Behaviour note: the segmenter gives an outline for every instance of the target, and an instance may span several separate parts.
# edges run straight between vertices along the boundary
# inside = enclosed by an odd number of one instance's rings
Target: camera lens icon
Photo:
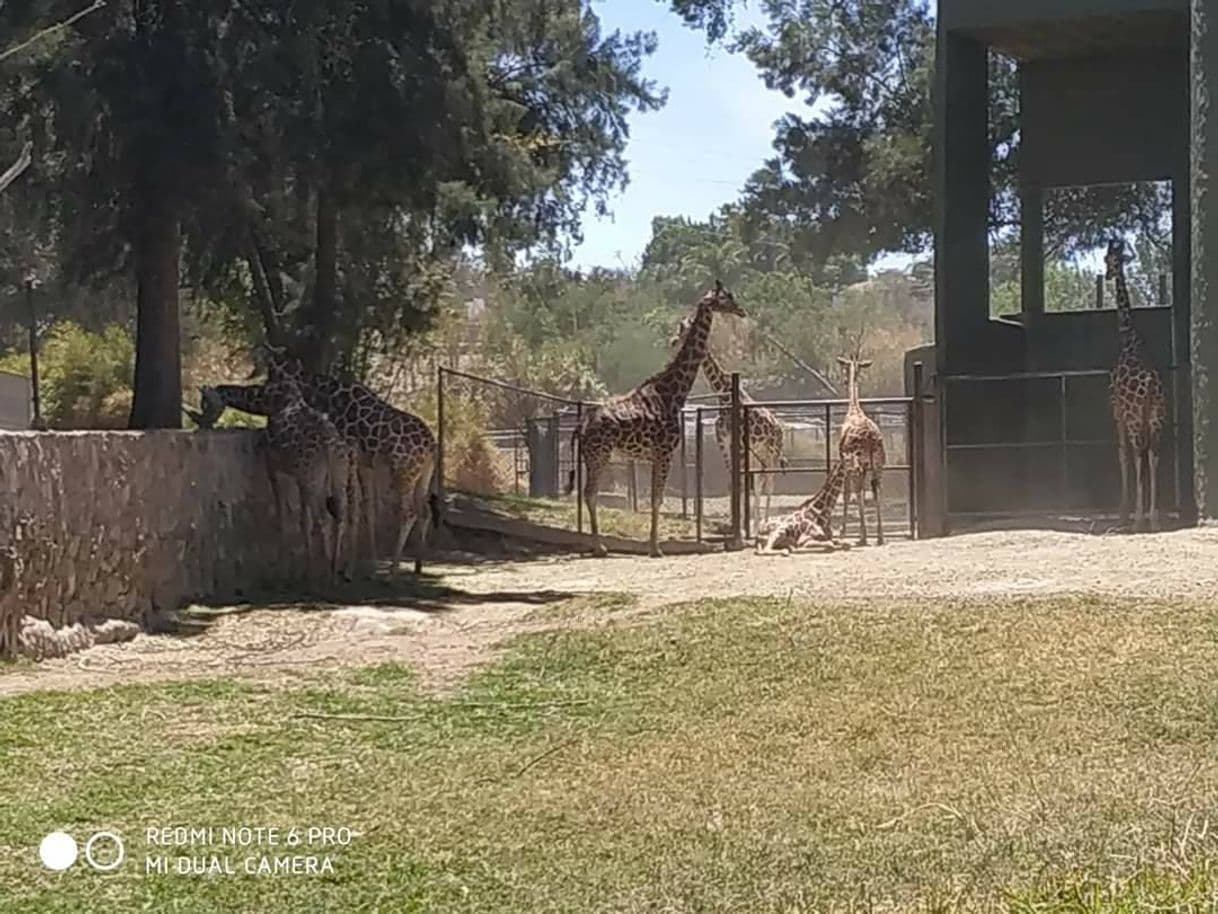
[[[121,836],[114,832],[103,830],[93,834],[84,845],[83,852],[84,859],[93,870],[104,873],[113,872],[125,861],[125,846]],[[47,869],[58,872],[66,871],[75,863],[80,853],[76,840],[69,834],[63,831],[53,831],[43,838],[39,846],[39,858]]]
[[[115,871],[125,861],[125,846],[121,838],[117,833],[110,831],[98,831],[92,835],[86,843],[84,849],[84,856],[87,863],[96,871],[105,873]],[[112,851],[107,854],[106,850],[108,845],[112,847]]]

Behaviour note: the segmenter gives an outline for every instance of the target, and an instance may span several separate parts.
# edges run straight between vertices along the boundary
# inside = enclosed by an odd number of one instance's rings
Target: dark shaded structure
[[[1208,288],[1218,295],[1218,203],[1209,192],[1210,175],[1218,173],[1218,121],[1210,117],[1209,95],[1218,88],[1218,0],[1119,0],[939,0],[936,95],[936,344],[907,353],[907,380],[916,361],[923,361],[936,403],[928,411],[923,530],[932,535],[984,515],[1071,513],[1090,515],[1114,513],[1119,502],[1119,470],[1106,386],[1118,349],[1114,308],[1045,313],[1043,232],[1045,195],[1059,186],[1171,181],[1173,257],[1169,303],[1137,308],[1136,322],[1169,389],[1171,418],[1162,453],[1159,500],[1168,519],[1187,524],[1218,513],[1218,375],[1218,299],[1208,299]],[[1021,91],[1019,172],[1022,296],[1019,314],[991,318],[988,223],[991,153],[988,135],[988,54],[992,49],[1017,59]]]

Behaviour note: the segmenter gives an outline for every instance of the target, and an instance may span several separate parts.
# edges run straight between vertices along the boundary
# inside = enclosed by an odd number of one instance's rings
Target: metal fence
[[[836,443],[849,401],[842,400],[743,401],[738,394],[723,401],[716,395],[691,395],[681,413],[682,437],[664,488],[661,509],[668,538],[739,545],[759,523],[750,492],[765,511],[767,499],[759,495],[763,480],[771,481],[770,515],[786,514],[818,489],[836,457]],[[442,367],[439,378],[440,472],[436,473],[444,488],[469,489],[456,469],[463,458],[455,449],[469,446],[470,433],[467,427],[456,440],[453,416],[474,407],[482,414],[502,414],[505,405],[514,410],[514,427],[480,428],[480,438],[499,453],[504,471],[497,493],[569,506],[566,513],[552,512],[550,521],[583,532],[586,528],[580,448],[572,433],[593,403],[556,396]],[[884,435],[888,460],[881,490],[885,534],[916,536],[918,427],[918,404],[912,397],[864,398],[862,405]],[[603,531],[608,508],[620,522],[635,516],[632,526],[641,534],[646,530],[651,500],[651,466],[617,458],[599,480],[597,502]],[[786,469],[761,466],[749,448],[730,448],[732,426],[745,427],[752,411],[768,408],[783,426]],[[874,530],[874,506],[866,504],[868,527]],[[857,509],[853,506],[847,522],[857,525]],[[574,493],[566,494],[566,482],[574,481]]]
[[[941,444],[946,474],[944,513],[949,523],[1070,512],[1096,517],[1116,513],[1120,498],[1118,457],[1108,395],[1108,369],[941,375],[935,380],[942,407]],[[1181,384],[1187,382],[1187,367],[1170,366],[1167,370],[1170,434],[1163,437],[1158,485],[1160,507],[1170,513],[1179,512],[1183,503],[1180,430]]]

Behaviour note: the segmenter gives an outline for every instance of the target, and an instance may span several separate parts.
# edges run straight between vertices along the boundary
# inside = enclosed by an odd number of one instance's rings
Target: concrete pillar
[[[1043,225],[1044,221],[1043,191],[1039,186],[1024,184],[1020,187],[1021,253],[1021,309],[1026,318],[1030,320],[1043,314],[1045,301]]]
[[[988,133],[989,84],[986,47],[982,43],[945,30],[940,18],[936,63],[936,235],[935,258],[936,288],[936,342],[939,350],[938,371],[951,373],[958,370],[976,344],[989,316],[988,214],[990,193],[990,153]]]
[[[1191,261],[1191,345],[1193,408],[1193,437],[1195,494],[1201,519],[1218,519],[1218,200],[1209,196],[1218,181],[1218,111],[1213,110],[1214,93],[1218,91],[1218,0],[1191,0],[1191,113],[1190,164],[1192,204]]]

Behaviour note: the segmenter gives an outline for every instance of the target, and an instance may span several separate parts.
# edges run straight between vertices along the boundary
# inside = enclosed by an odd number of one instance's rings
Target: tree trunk
[[[181,428],[181,363],[179,317],[179,263],[181,243],[180,224],[174,207],[163,197],[158,200],[150,195],[139,216],[135,244],[138,309],[134,393],[129,426],[134,429]]]
[[[337,270],[339,239],[339,211],[333,192],[329,187],[323,186],[318,191],[314,258],[315,268],[312,300],[305,314],[305,344],[302,358],[308,368],[316,372],[325,372],[333,358],[334,336],[337,318]]]

